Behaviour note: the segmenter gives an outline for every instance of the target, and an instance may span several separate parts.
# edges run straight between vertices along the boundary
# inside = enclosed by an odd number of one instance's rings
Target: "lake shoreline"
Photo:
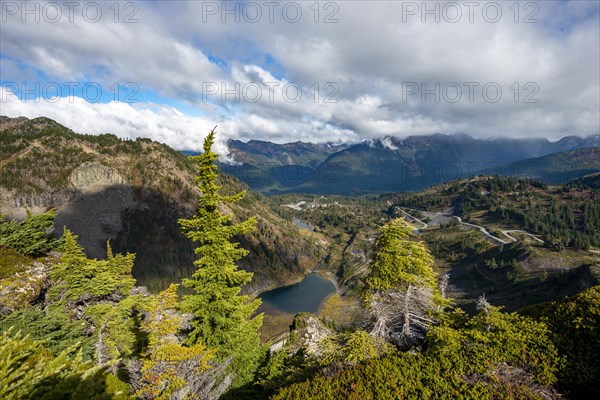
[[[317,313],[322,301],[333,293],[337,293],[335,284],[330,280],[315,272],[311,272],[304,277],[299,283],[288,285],[265,292],[259,296],[263,301],[263,303],[268,303],[285,312],[294,314],[300,312],[308,312],[313,314]]]

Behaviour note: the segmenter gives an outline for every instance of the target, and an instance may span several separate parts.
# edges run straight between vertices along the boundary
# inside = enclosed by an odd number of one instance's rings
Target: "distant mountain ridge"
[[[267,162],[277,165],[305,165],[315,168],[329,156],[350,146],[349,144],[335,144],[329,143],[317,144],[299,141],[290,143],[278,144],[266,141],[256,140],[252,140],[245,142],[238,140],[230,140],[228,143],[229,150],[236,162],[245,163],[249,163],[258,161]]]
[[[529,138],[521,139],[511,138],[477,139],[465,134],[448,135],[435,134],[424,136],[413,136],[405,138],[384,137],[346,145],[327,145],[298,142],[285,144],[278,144],[254,140],[246,143],[236,140],[229,141],[230,154],[239,165],[223,165],[224,169],[245,182],[254,189],[269,194],[293,192],[304,193],[319,193],[356,194],[374,192],[419,190],[440,183],[478,173],[499,174],[498,168],[512,163],[576,149],[600,146],[600,135],[596,134],[588,137],[568,136],[554,142],[544,138]],[[580,177],[575,174],[571,178]]]
[[[519,161],[499,166],[497,169],[499,175],[541,180],[550,184],[555,184],[564,183],[573,180],[577,180],[600,172],[600,147],[587,147],[551,154],[544,156]]]

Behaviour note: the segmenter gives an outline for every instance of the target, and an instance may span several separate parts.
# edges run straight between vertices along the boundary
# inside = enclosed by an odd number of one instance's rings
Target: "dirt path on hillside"
[[[510,240],[508,241],[504,240],[490,233],[486,227],[466,222],[463,221],[461,217],[446,213],[438,213],[409,208],[407,207],[398,207],[399,210],[405,215],[411,219],[423,225],[420,229],[427,229],[428,224],[406,212],[404,209],[418,212],[430,215],[456,219],[461,225],[479,230],[486,238],[497,244],[506,244],[518,241],[518,239],[510,235],[510,233],[517,233],[525,235],[540,243],[545,243],[538,236],[523,230],[506,230],[500,231]]]

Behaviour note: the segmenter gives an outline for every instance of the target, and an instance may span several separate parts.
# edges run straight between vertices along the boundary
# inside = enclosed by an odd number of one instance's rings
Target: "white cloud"
[[[397,148],[392,142],[391,138],[390,137],[386,137],[381,139],[380,140],[381,144],[386,148],[390,150],[398,150],[398,146]]]
[[[515,23],[513,2],[502,2],[502,19],[495,24],[485,20],[480,3],[470,23],[466,5],[461,1],[462,15],[458,23],[435,22],[430,14],[425,24],[420,13],[402,18],[407,2],[335,2],[337,23],[323,24],[324,17],[334,10],[320,3],[319,22],[315,24],[313,2],[301,3],[303,15],[299,23],[286,22],[279,4],[271,24],[266,8],[259,23],[233,22],[233,15],[206,15],[207,2],[157,2],[139,2],[138,24],[115,23],[108,17],[97,23],[88,23],[77,12],[74,24],[62,19],[58,24],[9,21],[2,26],[2,80],[29,80],[40,70],[51,79],[97,81],[103,84],[134,82],[161,98],[198,110],[204,117],[189,117],[171,105],[86,104],[82,101],[50,103],[21,102],[2,105],[4,110],[54,117],[77,131],[95,132],[97,127],[120,134],[149,136],[180,148],[197,148],[197,134],[219,123],[224,138],[257,138],[276,141],[358,141],[372,137],[461,132],[481,137],[503,136],[545,136],[553,139],[568,134],[597,134],[600,123],[600,93],[599,2],[537,1],[537,10],[519,2],[519,23]],[[438,96],[406,95],[407,84],[433,88],[438,82],[441,90],[456,81],[463,89],[461,100],[453,104],[442,92]],[[503,89],[499,102],[487,101],[481,89],[488,82]],[[298,101],[289,101],[280,88],[299,85],[303,97]],[[229,94],[225,103],[220,100],[238,84],[242,87],[251,82],[258,83],[236,97]],[[209,84],[215,84],[218,90],[203,101],[201,92]],[[470,102],[466,82],[479,83]],[[248,101],[258,86],[263,93],[259,101]],[[522,23],[533,10],[538,23]],[[538,103],[524,103],[528,95]],[[430,8],[445,3],[427,2]],[[112,16],[106,2],[106,17]],[[337,102],[325,102],[328,95]],[[19,62],[32,66],[24,69]],[[424,2],[414,2],[420,9]],[[231,22],[221,23],[222,16]]]
[[[176,149],[186,149],[199,151],[202,146],[202,141],[205,136],[214,126],[218,125],[215,151],[222,155],[226,159],[228,152],[226,145],[228,138],[237,136],[239,132],[239,126],[231,121],[220,122],[205,118],[186,116],[174,108],[149,104],[136,104],[135,107],[127,103],[113,101],[108,103],[91,103],[79,97],[28,100],[23,102],[15,96],[0,88],[0,94],[3,101],[2,114],[11,117],[23,116],[33,118],[44,116],[53,119],[79,133],[95,134],[112,133],[122,138],[148,137],[168,145]]]

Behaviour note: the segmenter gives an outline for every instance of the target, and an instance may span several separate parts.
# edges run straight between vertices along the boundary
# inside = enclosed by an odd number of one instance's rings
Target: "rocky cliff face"
[[[32,120],[0,117],[0,159],[2,170],[0,185],[0,212],[17,219],[24,218],[27,208],[35,213],[57,208],[55,230],[59,235],[64,225],[79,236],[79,240],[89,257],[103,258],[106,250],[106,240],[111,240],[114,251],[137,253],[133,274],[139,284],[157,290],[190,275],[195,270],[193,244],[178,231],[177,219],[191,217],[199,192],[195,186],[195,167],[185,156],[161,144],[145,139],[124,142],[112,135],[89,136],[77,134],[49,119],[41,118]],[[314,266],[320,258],[318,246],[310,240],[301,236],[293,225],[277,216],[270,208],[265,198],[250,192],[243,204],[230,207],[235,220],[258,215],[257,232],[238,239],[251,253],[240,262],[240,267],[255,272],[255,277],[245,290],[248,294],[283,284],[298,277]],[[219,178],[224,189],[234,192],[247,188],[234,178],[223,175]]]
[[[68,179],[68,186],[49,193],[45,192],[27,195],[19,194],[16,189],[8,190],[3,190],[0,206],[3,212],[10,218],[20,219],[25,217],[26,210],[31,210],[35,213],[44,211],[50,208],[57,208],[57,217],[55,221],[55,229],[57,234],[61,234],[63,227],[67,227],[79,236],[79,241],[90,257],[101,258],[105,255],[106,245],[106,240],[115,238],[122,229],[122,220],[121,215],[125,210],[136,206],[133,197],[133,189],[130,183],[115,169],[96,162],[85,163],[73,170]]]
[[[76,190],[83,194],[96,193],[113,186],[132,186],[116,169],[101,164],[97,162],[89,162],[87,163],[83,163],[72,172],[69,177],[69,181]]]

